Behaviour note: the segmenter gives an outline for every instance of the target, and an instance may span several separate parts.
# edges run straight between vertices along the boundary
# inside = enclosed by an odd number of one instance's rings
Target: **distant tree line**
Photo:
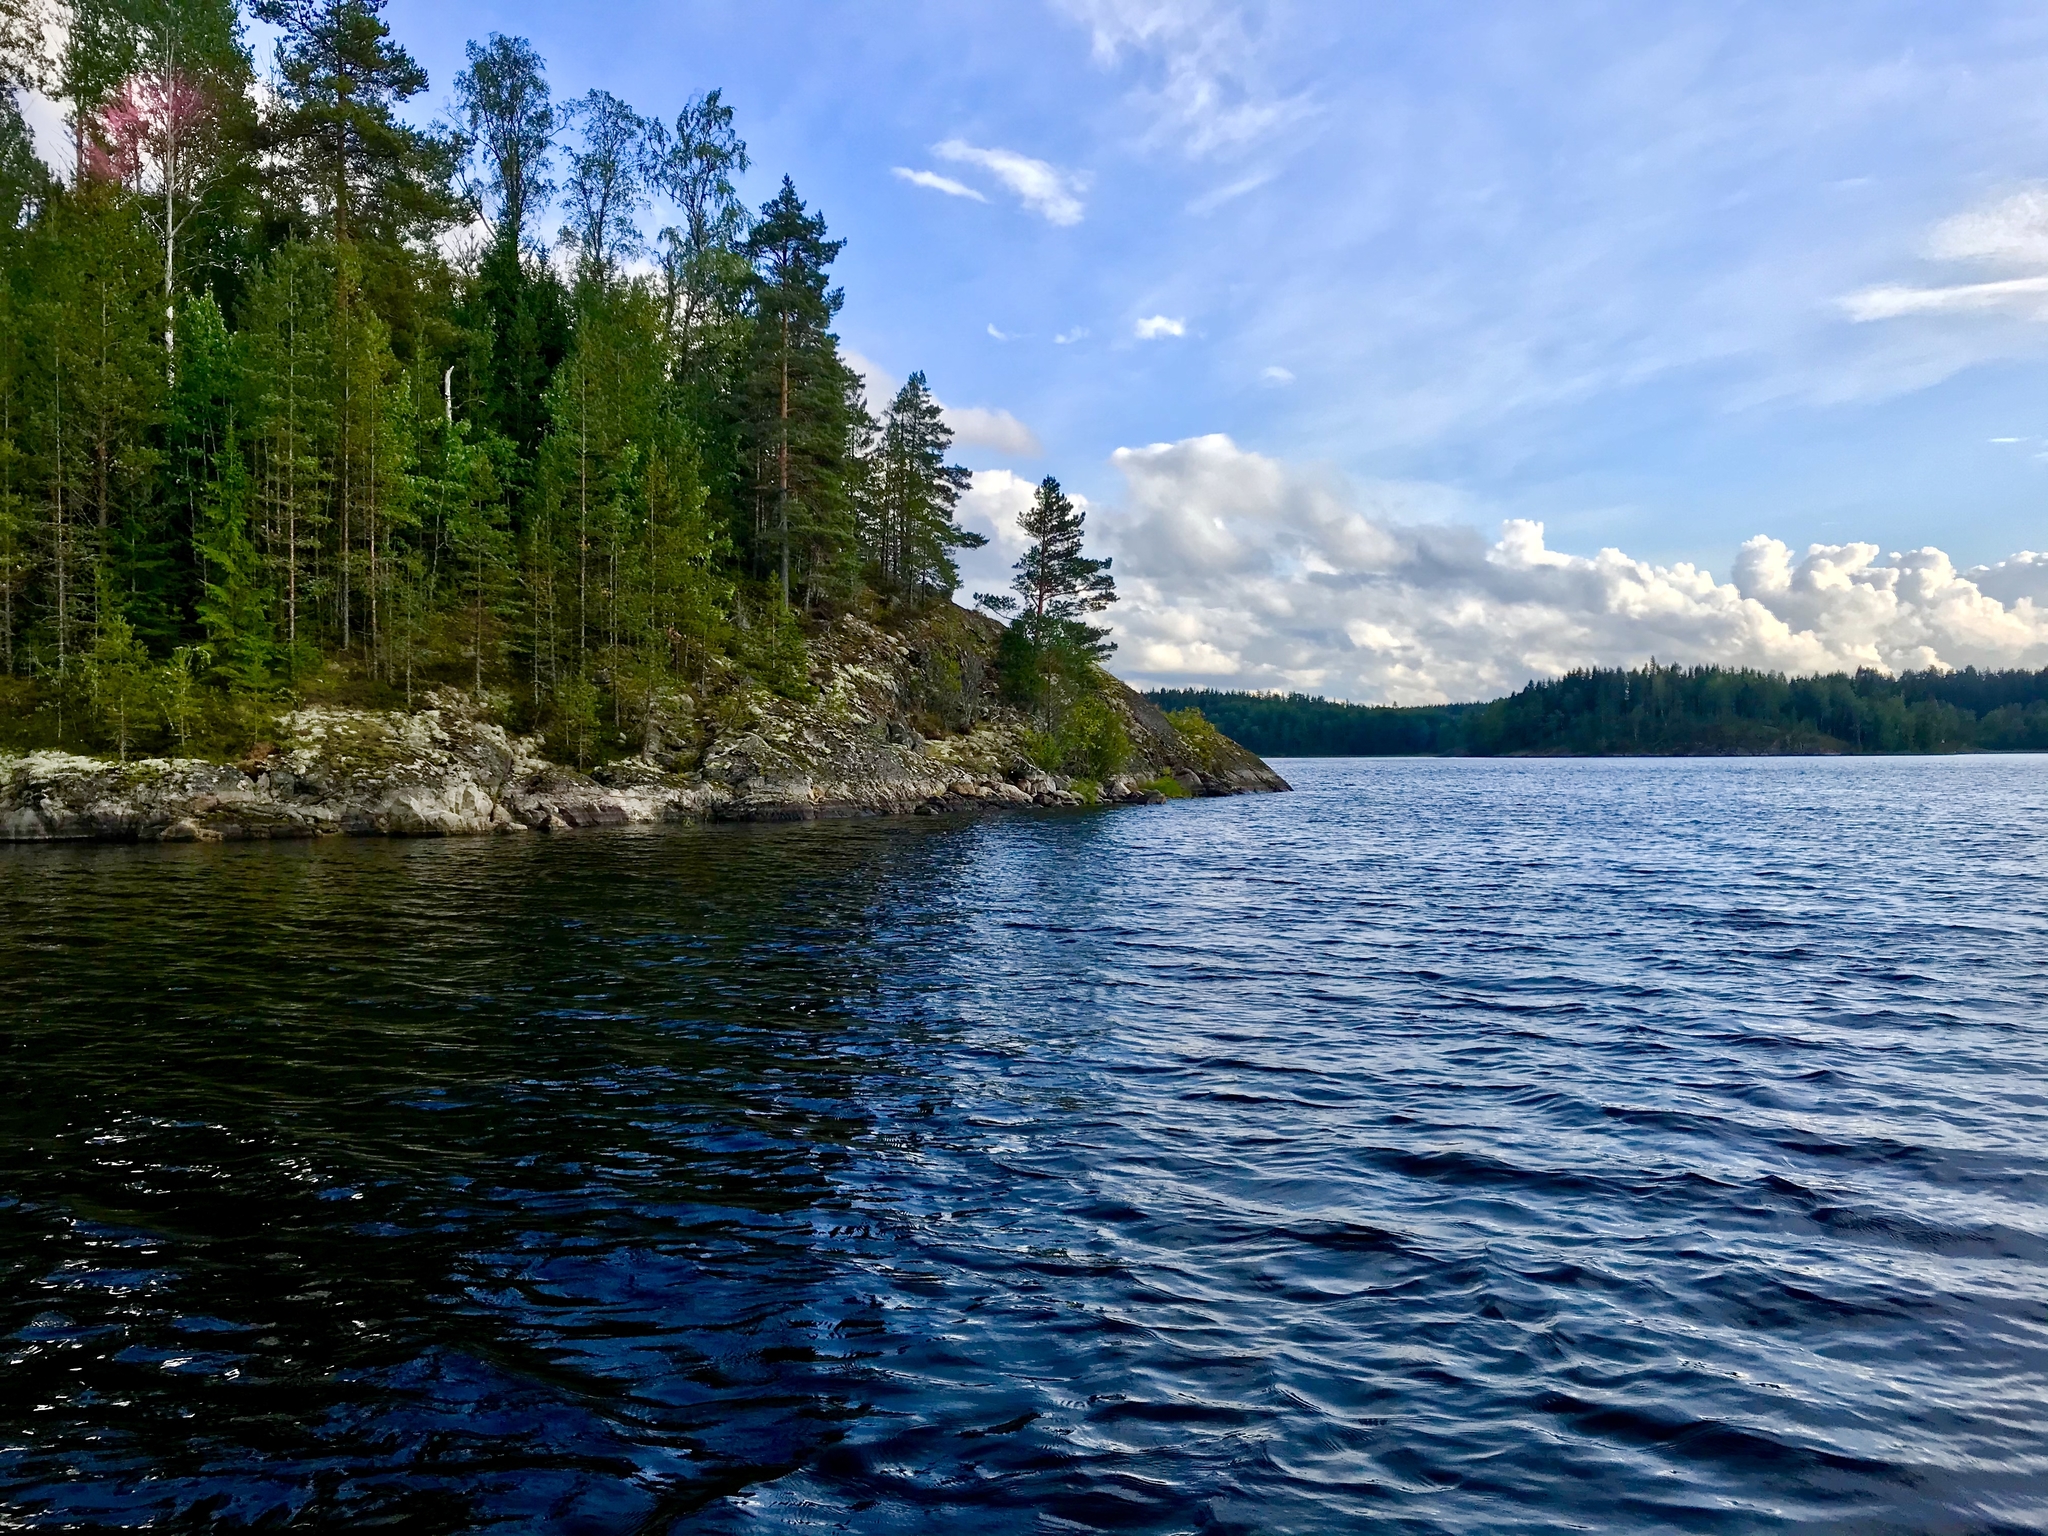
[[[469,45],[447,122],[423,129],[401,114],[429,88],[427,74],[391,34],[381,1],[73,0],[61,59],[45,61],[23,0],[0,0],[0,744],[183,745],[234,704],[318,697],[407,704],[429,683],[494,690],[580,760],[650,739],[675,697],[737,674],[788,692],[806,688],[808,627],[838,613],[918,611],[954,593],[957,552],[984,542],[955,519],[969,478],[922,372],[887,402],[869,402],[833,331],[845,297],[830,275],[842,245],[788,180],[757,210],[739,199],[749,153],[717,89],[650,117],[602,89],[559,100],[532,45],[499,34]],[[1049,479],[1012,660],[1022,695],[1041,653],[1093,662],[1100,637],[1080,620],[1114,593],[1079,553],[1080,524]],[[59,181],[40,162],[17,102],[31,85],[67,104],[75,163]],[[252,16],[278,38],[264,89],[243,29]]]
[[[1784,753],[1788,752],[1933,753],[1972,751],[2048,751],[2048,671],[1928,671],[1894,675],[1873,671],[1798,678],[1753,670],[1652,665],[1632,670],[1592,669],[1533,684],[1492,703],[1414,707],[1364,706],[1307,696],[1162,689],[1149,696],[1167,710],[1195,708],[1220,729],[1256,753],[1275,756],[1575,754],[1579,755]]]

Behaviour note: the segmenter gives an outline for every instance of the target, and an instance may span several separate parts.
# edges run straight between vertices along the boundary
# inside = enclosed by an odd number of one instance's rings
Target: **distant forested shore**
[[[1309,696],[1197,690],[1156,690],[1147,695],[1164,710],[1196,709],[1223,732],[1260,756],[1500,755],[1666,755],[2048,751],[2048,671],[1920,671],[1895,676],[1874,671],[1799,678],[1744,669],[1652,665],[1632,670],[1590,669],[1533,684],[1494,702],[1417,706],[1365,706]]]

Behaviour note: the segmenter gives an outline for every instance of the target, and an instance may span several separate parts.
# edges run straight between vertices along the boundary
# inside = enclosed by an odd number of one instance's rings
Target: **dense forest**
[[[1633,670],[1588,670],[1533,684],[1493,703],[1414,707],[1364,706],[1305,696],[1189,690],[1159,691],[1149,695],[1165,709],[1194,709],[1247,748],[1266,756],[1590,754],[1596,755],[1810,752],[1919,753],[2048,749],[2048,672],[1927,671],[1894,676],[1873,671],[1803,678],[1747,670],[1653,665]]]
[[[844,297],[830,275],[842,244],[789,180],[752,210],[736,189],[751,163],[732,108],[715,88],[650,116],[601,89],[558,100],[532,46],[500,35],[469,45],[447,122],[417,126],[429,77],[386,26],[383,1],[209,0],[73,0],[61,58],[45,58],[17,0],[0,0],[6,31],[0,98],[0,745],[223,751],[292,699],[408,706],[431,684],[485,694],[578,761],[633,749],[677,695],[737,678],[798,695],[807,687],[806,634],[848,611],[882,619],[947,600],[959,582],[954,553],[982,542],[955,521],[968,472],[948,462],[952,435],[922,373],[887,402],[868,401],[833,332]],[[1040,490],[1015,594],[979,599],[1010,624],[1002,678],[1017,697],[1054,714],[1085,698],[1106,638],[1087,618],[1115,598],[1107,564],[1082,552],[1082,515],[1049,478]],[[76,162],[60,179],[39,160],[17,104],[30,86],[66,104]],[[253,16],[278,39],[261,80],[245,24]]]

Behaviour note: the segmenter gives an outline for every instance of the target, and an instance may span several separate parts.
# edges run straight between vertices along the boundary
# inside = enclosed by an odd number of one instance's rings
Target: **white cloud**
[[[1976,261],[2035,268],[2048,267],[2048,190],[2032,189],[2012,196],[1987,208],[1956,215],[1937,226],[1929,241],[1929,253],[1938,260]]]
[[[1211,191],[1188,202],[1186,211],[1192,215],[1205,216],[1218,208],[1267,184],[1275,177],[1273,171],[1264,171],[1246,177]]]
[[[35,152],[54,176],[66,181],[72,177],[76,163],[75,143],[67,118],[67,107],[35,90],[17,91],[17,103],[32,137]]]
[[[2037,609],[2048,611],[2048,553],[2022,552],[1994,564],[1972,568],[1966,574],[1969,581],[1988,596],[2004,604],[2015,605],[2023,601],[2031,602]]]
[[[982,549],[961,551],[957,557],[962,576],[963,602],[974,592],[1007,592],[1015,562],[1031,542],[1021,527],[1021,517],[1031,504],[1039,482],[1006,469],[976,471],[970,489],[962,496],[957,517],[962,527],[982,533],[990,542]],[[1095,510],[1087,498],[1069,490],[1070,499],[1093,519]]]
[[[1055,345],[1068,345],[1091,335],[1086,327],[1076,327],[1066,332],[1057,334],[1053,338]]]
[[[1281,366],[1268,366],[1262,370],[1259,377],[1261,382],[1271,387],[1283,387],[1295,383],[1295,376],[1291,370]]]
[[[944,407],[945,420],[959,445],[984,448],[1002,454],[1018,457],[1037,457],[1043,454],[1043,446],[1032,429],[1007,410],[978,407],[949,407]]]
[[[1064,171],[1048,163],[1007,149],[978,147],[955,138],[935,146],[934,153],[950,162],[976,165],[996,176],[1031,211],[1039,214],[1055,225],[1068,226],[1080,223],[1086,210],[1080,196],[1089,184],[1086,175]]]
[[[1882,285],[1853,294],[1842,301],[1849,317],[1858,322],[1886,320],[1913,314],[1963,313],[2001,310],[2032,319],[2048,319],[2048,275],[1980,283],[1929,287]]]
[[[1868,288],[1842,299],[1843,310],[1856,322],[1891,320],[1911,315],[2002,313],[2028,320],[2048,320],[2048,237],[2048,192],[2036,189],[2016,194],[1988,207],[1953,216],[1935,227],[1928,241],[1928,254],[1938,261],[1968,262],[2021,271],[2023,275],[1987,281],[1925,286],[1886,284]]]
[[[935,172],[898,166],[891,169],[893,175],[911,184],[940,192],[949,196],[969,199],[984,203],[988,201],[987,197],[978,190],[963,183]]]
[[[959,507],[960,525],[982,533],[990,539],[990,548],[1006,566],[1024,551],[1031,541],[1021,527],[1021,517],[1030,506],[1038,482],[1005,469],[977,471],[968,491],[963,495]]]
[[[1015,338],[1014,334],[1003,332],[994,323],[990,322],[987,326],[987,334],[992,338],[1000,342],[1006,342]]]
[[[1062,7],[1090,28],[1096,60],[1108,67],[1129,50],[1145,55],[1157,66],[1157,82],[1138,88],[1136,98],[1158,120],[1158,132],[1178,136],[1189,154],[1198,156],[1242,146],[1306,115],[1310,108],[1305,96],[1284,97],[1269,90],[1259,75],[1267,53],[1258,34],[1246,25],[1243,8],[1226,0],[1062,0]]]
[[[1185,320],[1161,315],[1155,315],[1136,321],[1133,333],[1138,340],[1150,340],[1168,336],[1183,337],[1186,333]]]
[[[1609,548],[1587,558],[1548,549],[1541,523],[1509,519],[1490,540],[1468,523],[1416,521],[1444,504],[1442,493],[1408,485],[1359,488],[1240,449],[1223,435],[1116,452],[1127,501],[1109,520],[1124,600],[1115,611],[1124,673],[1151,682],[1209,682],[1231,687],[1297,688],[1366,701],[1421,702],[1492,697],[1531,679],[1590,665],[1713,662],[1805,673],[1873,667],[2048,665],[2048,555],[2026,554],[1964,574],[1934,548],[1884,555],[1875,544],[1812,545],[1802,554],[1760,535],[1740,546],[1727,582],[1692,564],[1654,565]]]
[[[847,366],[863,378],[868,406],[877,411],[892,398],[903,381],[860,352],[850,347],[842,347],[841,355]]]
[[[2019,437],[2006,436],[2002,437],[1995,437],[1987,441],[1994,444],[2008,445],[2022,443],[2025,439]]]

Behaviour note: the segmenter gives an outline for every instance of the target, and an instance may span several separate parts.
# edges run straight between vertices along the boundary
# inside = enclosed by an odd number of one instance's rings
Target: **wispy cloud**
[[[1295,374],[1285,367],[1274,365],[1262,369],[1259,377],[1262,383],[1272,387],[1282,387],[1295,383]]]
[[[1068,345],[1090,336],[1090,331],[1084,327],[1076,327],[1065,332],[1056,334],[1053,339],[1055,345]]]
[[[1026,207],[1056,225],[1071,226],[1081,222],[1086,211],[1081,196],[1089,184],[1085,174],[1065,171],[1047,162],[1007,149],[978,147],[955,138],[935,146],[934,153],[950,162],[977,166],[999,179]]]
[[[1199,156],[1243,146],[1312,111],[1306,95],[1282,95],[1271,91],[1260,77],[1266,52],[1257,33],[1246,24],[1244,7],[1223,0],[1062,0],[1063,8],[1089,27],[1096,59],[1109,66],[1128,51],[1146,56],[1157,68],[1157,82],[1138,89],[1138,99],[1157,118],[1161,132],[1178,137],[1189,154]]]
[[[917,186],[940,192],[946,195],[985,203],[989,201],[982,192],[961,182],[932,171],[897,166],[892,169],[892,174],[902,180]]]
[[[1186,212],[1196,216],[1205,216],[1220,207],[1264,186],[1274,179],[1275,173],[1269,170],[1260,172],[1237,180],[1195,198],[1186,205]]]
[[[1953,216],[1937,225],[1927,240],[1927,254],[1936,261],[2018,271],[2021,275],[1990,280],[1928,285],[1882,284],[1849,295],[1841,301],[1844,310],[1854,322],[1884,321],[1911,315],[1963,314],[1994,311],[2011,313],[2025,319],[2048,320],[2048,251],[2048,192],[2037,189],[2017,193],[1989,206]]]
[[[1184,319],[1166,316],[1162,314],[1140,319],[1134,325],[1134,336],[1139,340],[1152,340],[1164,337],[1183,337],[1187,333]]]
[[[2040,269],[2048,266],[2048,191],[2032,189],[2008,197],[1988,207],[1959,214],[1938,224],[1929,241],[1929,254],[1940,260],[1987,262]]]
[[[987,334],[992,338],[1000,342],[1005,342],[1016,339],[1014,335],[1001,330],[991,321],[987,326]]]
[[[2026,318],[2048,319],[2048,275],[1979,283],[1924,287],[1881,285],[1848,296],[1841,303],[1851,319],[1860,322],[1887,320],[1915,314],[1961,313],[2000,310],[2017,313]]]

